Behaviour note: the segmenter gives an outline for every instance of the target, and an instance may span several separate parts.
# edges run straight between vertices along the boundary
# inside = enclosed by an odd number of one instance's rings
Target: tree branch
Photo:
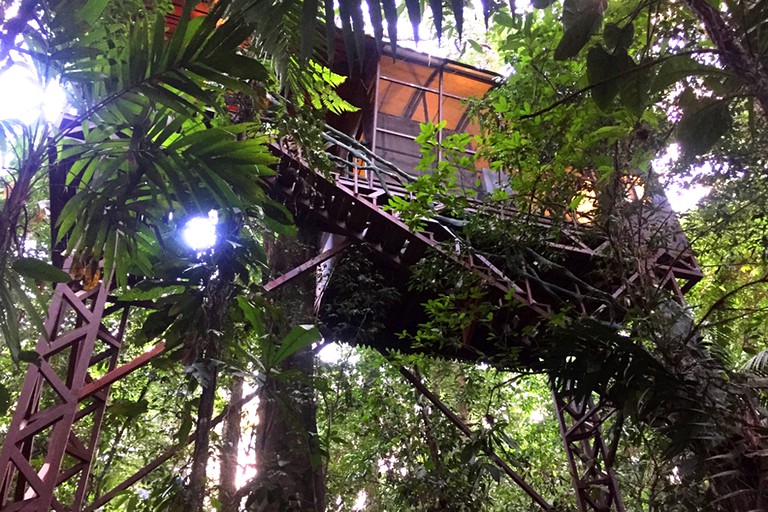
[[[695,325],[688,337],[686,341],[688,341],[701,327],[712,314],[730,298],[747,288],[755,285],[768,283],[768,274],[767,274],[755,280],[742,284],[739,286],[721,296],[718,300],[714,302],[703,316]]]
[[[764,114],[768,114],[768,73],[759,58],[749,52],[736,37],[736,30],[729,26],[722,14],[706,0],[685,0],[686,4],[703,25],[708,35],[716,46],[722,63],[743,81],[750,85],[753,93],[760,103]]]
[[[702,54],[719,54],[718,50],[708,49],[697,49],[666,56],[656,60],[640,64],[636,67],[630,70],[619,73],[607,79],[600,81],[568,94],[548,106],[543,108],[538,111],[520,116],[516,119],[521,120],[531,119],[540,116],[553,110],[559,106],[568,102],[595,88],[620,78],[629,76],[641,70],[653,67],[675,57]]]

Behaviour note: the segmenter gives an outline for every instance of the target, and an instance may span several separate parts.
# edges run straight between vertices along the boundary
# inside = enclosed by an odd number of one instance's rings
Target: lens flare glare
[[[187,246],[196,251],[203,251],[213,248],[217,241],[216,225],[218,220],[216,212],[212,211],[207,217],[201,216],[194,217],[188,220],[183,227],[181,235],[184,242]]]

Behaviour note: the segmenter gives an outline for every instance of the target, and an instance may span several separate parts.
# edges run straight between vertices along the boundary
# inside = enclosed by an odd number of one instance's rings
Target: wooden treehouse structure
[[[329,120],[329,155],[340,171],[329,178],[317,172],[289,145],[275,144],[273,150],[280,158],[277,175],[267,184],[269,193],[292,210],[300,227],[316,233],[322,242],[315,257],[264,285],[268,292],[309,271],[326,270],[351,247],[358,247],[392,286],[404,290],[413,267],[430,256],[474,276],[490,304],[513,300],[518,306],[498,321],[515,326],[509,342],[525,349],[531,342],[524,328],[567,306],[577,314],[600,315],[603,303],[590,299],[579,283],[589,282],[620,301],[627,284],[639,276],[626,276],[619,282],[595,281],[594,270],[609,248],[605,239],[584,235],[589,230],[576,221],[563,223],[553,246],[562,255],[559,268],[547,270],[546,280],[558,284],[554,291],[522,275],[507,276],[494,259],[459,243],[449,228],[437,221],[427,222],[425,231],[412,231],[391,211],[384,208],[393,195],[408,199],[406,174],[414,175],[420,149],[415,141],[421,123],[446,121],[437,141],[450,134],[473,132],[464,98],[484,95],[497,82],[495,74],[401,48],[395,53],[387,46],[379,57],[370,41],[366,61],[340,89],[340,94],[361,109]],[[172,449],[111,491],[91,498],[88,486],[111,385],[164,352],[164,344],[128,362],[120,354],[131,307],[111,297],[108,283],[87,291],[72,283],[57,286],[46,324],[47,335],[38,341],[39,364],[30,365],[0,457],[0,511],[94,511],[174,455]],[[615,449],[603,436],[602,425],[608,412],[591,400],[576,402],[563,391],[552,394],[572,475],[576,501],[581,511],[623,511],[621,495],[612,467]],[[701,277],[700,271],[674,216],[661,200],[661,222],[673,236],[664,247],[654,251],[646,265],[659,285],[680,296]],[[385,328],[376,335],[375,348],[409,350],[408,342],[395,334],[414,331],[425,318],[422,305],[430,296],[426,293],[401,293],[402,300],[382,317]],[[501,348],[487,341],[489,326],[471,326],[462,333],[462,345],[447,353],[438,347],[432,355],[476,359],[479,352],[492,359]],[[323,317],[324,306],[339,298],[331,283],[319,288],[315,305],[327,330],[343,341],[358,342],[334,321]],[[479,163],[477,168],[461,170],[460,184],[486,193],[503,184]],[[403,376],[466,434],[470,428],[404,368]],[[488,454],[544,511],[551,505],[495,454]],[[50,363],[64,358],[67,373],[61,376]],[[98,365],[107,370],[95,378],[90,370]],[[538,222],[546,227],[552,220],[542,215]],[[336,58],[339,72],[345,70],[343,59]],[[514,216],[514,212],[497,211],[498,215]],[[475,149],[469,144],[465,152],[471,156]]]

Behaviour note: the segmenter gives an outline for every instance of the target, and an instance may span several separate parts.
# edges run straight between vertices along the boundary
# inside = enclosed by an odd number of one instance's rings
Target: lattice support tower
[[[18,510],[46,512],[51,509],[60,512],[80,509],[87,491],[88,481],[108,396],[109,375],[116,367],[129,312],[128,306],[108,306],[109,287],[101,284],[90,290],[84,290],[80,285],[60,284],[56,287],[45,325],[45,333],[35,345],[40,358],[29,366],[13,418],[0,455],[2,482],[0,489],[0,510],[10,512]],[[61,491],[64,485],[72,489],[74,481],[74,493],[66,495]]]
[[[610,445],[606,442],[603,425],[612,412],[590,398],[579,400],[573,399],[565,392],[558,393],[553,391],[553,400],[563,443],[570,468],[576,499],[580,512],[625,512],[617,479],[613,469],[616,445]]]

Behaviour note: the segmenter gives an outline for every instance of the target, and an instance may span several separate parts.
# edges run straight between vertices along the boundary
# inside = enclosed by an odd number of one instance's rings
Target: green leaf
[[[216,69],[238,78],[248,80],[264,80],[270,75],[262,63],[255,59],[233,53],[226,55],[216,55],[216,60],[202,61],[206,64]]]
[[[622,73],[620,84],[620,96],[622,105],[632,114],[639,117],[645,109],[649,101],[649,90],[651,85],[652,77],[648,68],[638,66],[628,54],[623,49],[617,51],[614,57],[616,63],[615,67],[618,72]]]
[[[374,38],[380,54],[383,44],[383,25],[382,8],[380,0],[366,0],[368,6],[368,10],[371,20],[371,25],[373,26],[374,34]]]
[[[592,97],[600,108],[604,110],[609,108],[619,91],[620,87],[619,81],[615,78],[614,60],[612,55],[607,52],[602,47],[598,46],[590,49],[587,55],[587,76],[589,84],[593,86],[590,92]]]
[[[492,464],[487,464],[486,469],[495,482],[500,482],[501,477],[501,473],[498,467]]]
[[[687,77],[703,76],[708,77],[708,76],[721,77],[728,74],[712,66],[699,63],[689,56],[685,55],[677,55],[669,58],[663,62],[650,89],[652,93],[662,92],[668,87]]]
[[[109,413],[118,416],[134,418],[142,414],[147,411],[149,404],[147,400],[143,399],[135,402],[128,400],[121,400],[117,399],[108,408]]]
[[[306,64],[310,59],[314,45],[315,37],[315,29],[317,24],[318,10],[318,0],[304,0],[302,3],[302,25],[301,44],[299,60],[301,64]]]
[[[300,350],[322,339],[322,337],[318,329],[314,326],[297,325],[293,327],[274,353],[270,352],[269,356],[265,359],[265,366],[272,369]]]
[[[350,65],[356,64],[361,67],[365,53],[365,29],[362,11],[360,3],[355,0],[340,0],[339,4],[342,27],[342,34],[346,51],[348,57],[355,57],[347,59]]]
[[[410,21],[413,28],[413,33],[416,44],[419,42],[419,26],[421,19],[421,4],[419,0],[405,0],[405,4],[407,9],[408,17]]]
[[[176,437],[177,441],[181,446],[185,445],[188,439],[192,429],[194,421],[191,412],[191,404],[187,404],[184,408],[182,421],[178,432]]]
[[[185,287],[181,285],[170,285],[166,286],[154,286],[147,288],[143,288],[135,287],[123,293],[118,298],[123,301],[137,301],[154,300],[165,295],[182,293],[185,289]]]
[[[493,11],[494,7],[492,0],[481,0],[481,2],[483,13],[484,22],[486,30],[489,28],[489,20]]]
[[[239,295],[236,299],[239,306],[243,314],[253,328],[260,332],[263,330],[263,324],[260,313],[248,300],[245,296]]]
[[[394,0],[381,0],[383,12],[386,19],[388,35],[393,47],[393,51],[396,51],[397,31],[397,21],[398,17],[396,5]]]
[[[619,126],[614,125],[610,126],[604,126],[592,132],[588,137],[587,142],[592,143],[604,140],[614,141],[627,135],[628,129],[624,126]]]
[[[682,148],[686,159],[705,153],[713,147],[730,128],[732,120],[728,100],[718,100],[704,99],[689,107],[683,115],[677,127],[677,139]]]
[[[634,36],[634,27],[631,23],[627,24],[624,28],[620,28],[617,24],[609,23],[605,25],[603,33],[603,39],[607,48],[612,51],[616,49],[621,49],[626,50],[631,46]]]
[[[494,110],[500,113],[504,113],[508,112],[510,107],[507,100],[505,96],[500,95],[497,100],[493,104]]]
[[[75,19],[89,25],[91,25],[102,16],[110,0],[88,0],[85,4],[75,9]]]
[[[21,258],[12,263],[12,268],[21,275],[38,281],[58,283],[59,282],[67,282],[71,280],[70,276],[62,270],[46,262],[32,258]]]
[[[168,329],[169,325],[173,322],[166,310],[152,312],[148,315],[141,328],[141,335],[147,340],[153,340]]]
[[[579,194],[572,199],[568,207],[572,210],[576,210],[579,206],[585,197],[583,194]]]
[[[344,42],[345,52],[346,52],[349,70],[351,72],[353,64],[355,60],[352,56],[357,55],[352,51],[355,47],[355,41],[353,27],[352,23],[351,0],[339,0],[339,13],[341,20],[341,24],[342,38]]]
[[[31,296],[26,293],[26,291],[21,288],[20,284],[13,283],[12,286],[16,287],[16,291],[15,295],[24,311],[28,314],[33,328],[35,329],[47,338],[48,334],[45,328],[45,324],[43,316],[38,311],[37,307],[33,302]],[[35,283],[29,280],[26,285],[32,290],[36,290]],[[9,279],[9,282],[13,282],[15,279]]]
[[[463,16],[464,4],[463,0],[451,0],[451,8],[454,14],[455,24],[458,34],[463,34]]]
[[[606,4],[605,0],[565,0],[563,6],[563,20],[564,34],[557,47],[554,56],[556,60],[565,60],[576,56],[587,43],[592,35],[597,32],[601,24]]]
[[[0,307],[0,325],[6,346],[8,346],[11,356],[14,361],[18,361],[21,350],[21,338],[19,330],[19,325],[15,303],[9,290],[4,280],[0,280],[0,303],[3,307]]]
[[[477,53],[482,53],[484,50],[482,45],[473,39],[468,39],[467,41],[474,51],[479,52]]]
[[[443,13],[442,11],[442,0],[429,0],[429,4],[433,15],[433,21],[438,39],[439,42],[441,40],[442,32]]]
[[[266,225],[281,232],[287,230],[288,233],[292,232],[295,225],[292,215],[288,209],[283,205],[274,201],[269,201],[263,205],[264,216],[265,215],[264,221]]]

